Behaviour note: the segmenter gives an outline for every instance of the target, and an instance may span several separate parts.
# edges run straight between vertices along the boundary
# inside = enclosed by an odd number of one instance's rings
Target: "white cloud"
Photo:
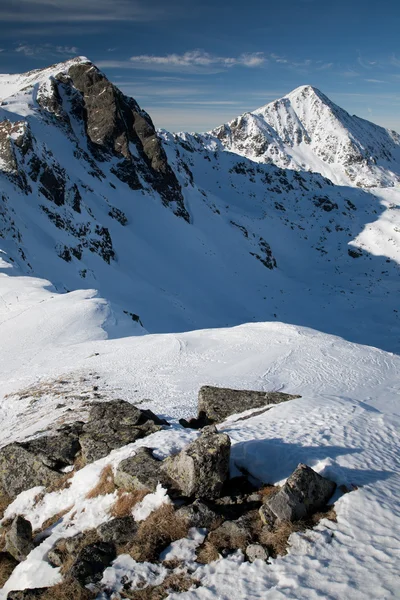
[[[171,17],[171,8],[160,2],[145,3],[140,0],[17,0],[2,0],[0,7],[0,20],[30,23],[59,22],[120,21],[150,21]]]
[[[79,54],[79,49],[74,46],[64,46],[60,45],[56,46],[51,44],[35,45],[37,44],[20,44],[15,48],[15,52],[23,55],[29,57],[35,56],[36,57],[50,57],[55,56],[59,57],[75,55]]]
[[[254,67],[258,67],[264,64],[266,60],[263,53],[259,52],[255,53],[244,53],[236,57],[225,57],[211,54],[202,50],[197,49],[180,54],[170,54],[161,56],[151,55],[140,55],[131,57],[130,62],[132,66],[141,68],[146,67],[158,70],[181,69],[216,67],[223,68],[228,68],[236,66]]]
[[[375,79],[365,79],[366,82],[375,83],[387,83],[383,80]]]

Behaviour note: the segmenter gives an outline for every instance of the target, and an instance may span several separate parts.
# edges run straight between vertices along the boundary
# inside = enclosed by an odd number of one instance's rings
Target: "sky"
[[[301,85],[312,84],[349,112],[400,132],[400,0],[284,0],[246,0],[57,0],[0,0],[0,73],[15,73],[43,67],[79,55],[87,56],[116,84],[150,113],[156,126],[173,131],[206,131],[282,96]]]

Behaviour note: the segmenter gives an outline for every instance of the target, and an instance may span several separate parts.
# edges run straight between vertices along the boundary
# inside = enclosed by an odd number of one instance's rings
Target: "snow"
[[[161,507],[161,506],[171,504],[171,501],[169,497],[165,488],[163,488],[161,484],[158,484],[155,493],[147,494],[141,502],[140,502],[133,508],[132,513],[133,516],[136,521],[142,521],[148,518],[149,515],[155,510]]]
[[[177,419],[196,415],[198,389],[205,384],[300,394],[301,398],[258,412],[234,415],[218,427],[232,438],[231,475],[245,469],[263,483],[283,483],[300,461],[352,491],[334,496],[338,522],[321,521],[314,531],[291,535],[288,555],[249,565],[240,552],[200,568],[194,561],[194,552],[206,532],[194,530],[165,550],[164,558],[184,558],[203,585],[178,596],[184,600],[338,599],[396,598],[400,573],[398,549],[400,534],[399,492],[400,382],[398,280],[400,260],[400,196],[396,134],[347,115],[316,90],[307,86],[240,119],[237,136],[228,125],[226,137],[160,134],[170,162],[182,186],[192,224],[177,218],[152,189],[131,191],[110,172],[113,163],[101,164],[113,188],[91,176],[86,162],[74,154],[77,147],[53,121],[45,119],[35,103],[36,88],[49,95],[48,79],[68,68],[68,63],[21,76],[0,76],[1,118],[28,121],[39,157],[50,148],[55,161],[66,169],[69,185],[77,184],[82,194],[82,213],[74,213],[69,205],[58,207],[46,200],[33,180],[31,193],[25,196],[6,175],[1,174],[0,239],[0,446],[36,435],[77,418],[86,420],[88,400],[122,398],[169,419],[171,427],[122,448],[73,474],[68,488],[43,495],[42,487],[22,492],[7,509],[5,518],[25,514],[37,532],[48,518],[61,515],[24,562],[18,566],[0,594],[4,600],[9,590],[56,584],[61,573],[46,562],[47,552],[60,537],[71,536],[109,520],[116,493],[87,499],[106,464],[113,468],[143,445],[152,448],[159,459],[179,451],[199,434],[180,426]],[[42,209],[42,205],[77,227],[88,225],[91,236],[98,224],[108,227],[118,259],[108,264],[85,247],[81,260],[62,261],[56,253],[57,244],[76,245],[77,239],[64,228],[58,229]],[[122,554],[104,573],[103,582],[117,591],[128,576],[136,587],[162,583],[165,567],[136,562]],[[386,143],[394,158],[390,165],[381,155],[375,166],[364,163],[354,179],[343,171],[349,139],[358,149],[367,147],[373,137],[373,152],[378,155]],[[160,485],[133,510],[138,522],[169,499]],[[278,268],[268,269],[253,255],[261,253],[261,239],[269,243]],[[88,148],[79,122],[71,120],[80,151]],[[256,156],[254,139],[260,132],[268,144],[268,153]],[[127,214],[126,227],[108,216],[112,205]],[[338,207],[327,210],[316,207],[316,200],[325,198]],[[284,171],[266,163],[273,148],[276,165],[296,170]],[[381,187],[357,189],[357,181],[375,185],[379,179]],[[144,326],[133,322],[123,311],[138,314]],[[349,257],[348,249],[361,249],[360,258]],[[194,176],[192,186],[183,162]]]

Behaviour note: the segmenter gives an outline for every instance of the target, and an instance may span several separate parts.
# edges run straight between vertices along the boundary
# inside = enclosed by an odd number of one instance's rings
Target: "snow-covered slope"
[[[128,445],[74,473],[70,487],[38,496],[38,488],[23,492],[7,510],[6,517],[24,514],[38,531],[47,519],[63,514],[27,558],[18,565],[0,593],[3,600],[9,590],[56,584],[62,575],[47,562],[47,552],[59,537],[69,536],[108,521],[116,492],[87,499],[105,464],[115,466],[143,445],[153,448],[159,459],[178,450],[199,434],[178,425],[177,418],[195,415],[198,388],[206,384],[263,390],[280,390],[303,396],[245,420],[233,416],[220,426],[232,439],[232,476],[242,469],[265,482],[282,483],[301,460],[352,492],[336,497],[337,524],[322,520],[315,530],[291,536],[288,556],[249,564],[240,552],[206,566],[192,563],[193,576],[202,583],[198,589],[170,596],[171,600],[236,600],[333,598],[362,600],[395,598],[398,591],[399,489],[399,367],[400,329],[399,325],[400,205],[396,135],[349,116],[315,91],[304,88],[244,119],[269,141],[259,156],[254,149],[262,140],[245,128],[230,147],[224,137],[155,132],[151,119],[133,100],[124,96],[84,57],[43,70],[0,77],[0,446],[25,439],[84,416],[89,400],[122,398],[166,416],[173,426]],[[153,581],[163,567],[139,563],[123,555],[103,574],[111,595],[123,581]],[[350,153],[363,153],[368,144],[376,161],[350,163]],[[384,187],[362,190],[353,183],[375,185],[378,180]],[[362,179],[353,178],[352,163]],[[185,549],[194,540],[180,540]]]
[[[95,301],[76,294],[50,294],[30,277],[25,282],[24,320],[1,349],[0,372],[0,394],[9,393],[1,403],[1,445],[45,429],[54,422],[63,423],[76,419],[81,406],[94,395],[93,386],[103,398],[122,397],[172,419],[172,430],[159,432],[123,448],[77,472],[69,488],[47,494],[39,504],[33,503],[39,489],[24,492],[7,511],[7,516],[22,512],[38,530],[45,520],[62,511],[67,511],[42,542],[14,571],[0,596],[5,599],[8,590],[56,584],[61,578],[59,570],[47,564],[47,552],[59,537],[71,536],[110,519],[109,508],[115,500],[115,492],[90,500],[84,497],[97,482],[104,464],[116,465],[142,445],[155,448],[158,458],[177,451],[198,434],[177,425],[176,418],[195,414],[197,390],[202,384],[229,385],[240,388],[283,390],[301,394],[302,398],[277,406],[263,414],[242,421],[232,417],[218,427],[232,438],[232,474],[243,468],[263,481],[278,483],[284,481],[300,460],[352,491],[336,501],[337,523],[322,521],[315,530],[292,535],[289,555],[264,563],[244,563],[241,552],[206,566],[194,565],[194,577],[203,584],[197,589],[171,598],[190,600],[285,598],[307,599],[320,597],[338,600],[350,597],[360,600],[396,598],[399,570],[396,552],[400,528],[397,500],[400,487],[398,463],[399,425],[399,357],[307,329],[278,323],[250,324],[229,329],[102,340],[101,319]],[[128,561],[121,572],[117,563],[106,571],[103,579],[116,587],[120,577],[135,581],[135,573],[147,566]],[[142,583],[151,580],[151,573],[143,571]]]
[[[47,279],[59,292],[95,288],[108,303],[109,323],[124,330],[126,335],[142,331],[163,332],[232,325],[250,321],[279,320],[342,335],[352,340],[394,350],[399,348],[398,277],[400,258],[400,224],[397,188],[375,188],[372,193],[348,185],[339,187],[320,175],[264,164],[224,150],[220,142],[205,147],[202,136],[156,134],[149,116],[131,99],[124,96],[86,58],[79,58],[20,76],[0,77],[0,246],[4,263],[2,290],[9,286],[4,278],[32,275]],[[305,97],[303,112],[313,110]]]
[[[271,162],[285,168],[318,172],[339,184],[353,184],[361,187],[388,186],[398,185],[400,181],[400,136],[395,132],[383,128],[356,116],[352,116],[329,100],[322,92],[311,86],[302,86],[280,99],[266,105],[250,113],[246,113],[227,124],[217,128],[205,137],[205,143],[209,146],[219,147],[219,142],[228,150],[260,162]]]

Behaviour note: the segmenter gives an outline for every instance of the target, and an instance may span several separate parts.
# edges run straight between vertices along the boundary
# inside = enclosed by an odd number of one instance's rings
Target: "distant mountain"
[[[245,322],[278,320],[310,327],[392,350],[399,347],[398,279],[400,259],[399,136],[344,112],[311,87],[300,88],[285,98],[240,118],[208,135],[157,133],[149,115],[117,88],[86,58],[80,58],[25,74],[0,76],[0,294],[4,277],[27,276],[47,279],[59,293],[93,288],[108,302],[108,317],[104,327],[109,333],[164,332],[233,325]],[[384,187],[363,190],[378,182]]]
[[[400,134],[383,128],[358,117],[352,116],[329,100],[322,92],[311,86],[302,86],[280,99],[266,105],[250,113],[246,113],[227,124],[218,127],[206,137],[206,144],[215,147],[219,147],[218,141],[227,150],[240,154],[258,162],[271,162],[285,168],[318,172],[339,184],[354,184],[361,187],[392,186],[400,184]]]

